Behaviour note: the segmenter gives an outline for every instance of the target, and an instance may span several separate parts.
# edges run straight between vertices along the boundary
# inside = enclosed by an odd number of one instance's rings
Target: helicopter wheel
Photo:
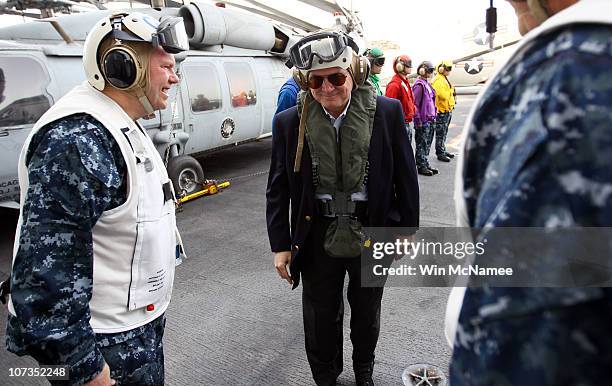
[[[204,180],[204,175],[203,170],[199,162],[194,157],[183,155],[181,156],[173,157],[168,161],[167,172],[174,186],[177,196],[192,194],[200,190],[202,186],[201,182]]]

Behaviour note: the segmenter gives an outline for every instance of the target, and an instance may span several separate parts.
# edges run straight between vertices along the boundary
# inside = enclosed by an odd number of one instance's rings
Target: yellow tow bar
[[[226,188],[230,186],[230,182],[228,181],[217,184],[217,183],[213,181],[203,185],[203,189],[197,192],[178,198],[179,205],[188,201],[207,195],[212,195],[216,194],[220,190]]]

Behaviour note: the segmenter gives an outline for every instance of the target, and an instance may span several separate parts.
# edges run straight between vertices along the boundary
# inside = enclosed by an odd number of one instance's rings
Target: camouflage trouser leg
[[[446,154],[445,144],[448,132],[449,125],[452,117],[451,111],[446,113],[438,113],[436,117],[435,129],[436,145],[436,155],[442,155]]]
[[[435,122],[430,122],[429,124],[428,122],[429,128],[426,132],[426,138],[425,136],[426,142],[425,153],[426,157],[428,157],[430,153],[431,148],[434,136],[435,128]]]
[[[415,126],[416,159],[416,163],[417,167],[429,167],[428,157],[431,144],[431,139],[433,131],[432,123],[425,123],[421,126]]]
[[[103,334],[97,334],[98,346],[111,370],[111,378],[116,380],[118,385],[145,385],[150,386],[164,385],[164,358],[162,341],[165,324],[165,316],[162,316],[146,325],[143,333],[133,337],[125,336],[121,342],[113,338],[113,334],[109,334],[107,339]]]
[[[408,135],[409,142],[411,145],[412,147],[412,134],[413,130],[412,128],[413,124],[411,123],[406,123],[406,128]]]

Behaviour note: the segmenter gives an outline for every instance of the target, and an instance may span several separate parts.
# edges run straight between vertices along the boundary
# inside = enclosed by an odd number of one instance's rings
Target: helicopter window
[[[257,98],[255,82],[250,66],[246,63],[225,63],[224,67],[228,78],[229,85],[231,96],[231,102],[233,107],[245,107],[257,104]]]
[[[45,94],[45,89],[49,82],[48,76],[41,65],[34,58],[6,56],[0,58],[0,127],[15,126],[35,123],[50,106],[50,100]]]
[[[219,81],[216,70],[211,65],[198,65],[197,67],[193,66],[185,66],[186,77],[189,81],[187,82],[190,98],[192,111],[197,112],[202,112],[220,109],[222,105],[222,99]]]

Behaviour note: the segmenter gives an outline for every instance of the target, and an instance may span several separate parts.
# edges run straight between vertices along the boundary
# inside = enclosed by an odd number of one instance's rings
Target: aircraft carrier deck
[[[266,233],[265,208],[265,193],[271,149],[271,138],[212,154],[201,159],[207,179],[231,180],[231,187],[214,196],[204,197],[185,204],[177,219],[189,258],[177,269],[172,302],[168,310],[165,336],[166,384],[175,385],[314,385],[305,354],[301,302],[301,286],[292,291],[286,281],[280,279],[275,271]],[[402,385],[401,374],[407,366],[418,363],[433,364],[447,371],[451,351],[445,340],[443,330],[445,309],[449,288],[424,288],[387,288],[383,298],[380,339],[377,346],[374,379],[376,385]],[[454,226],[455,218],[452,196],[457,157],[450,163],[438,162],[432,149],[431,164],[440,170],[440,175],[432,177],[420,176],[421,226]],[[0,210],[0,278],[5,278],[10,266],[16,211]],[[20,358],[1,348],[0,353],[0,383],[7,385],[31,385],[48,384],[44,380],[32,378],[9,378],[9,368],[37,366],[31,358]],[[460,95],[448,136],[448,151],[458,152],[458,137],[475,95]],[[350,310],[345,300],[344,370],[338,381],[340,385],[354,385],[349,334]],[[3,306],[0,315],[0,341],[3,347],[7,309]]]

